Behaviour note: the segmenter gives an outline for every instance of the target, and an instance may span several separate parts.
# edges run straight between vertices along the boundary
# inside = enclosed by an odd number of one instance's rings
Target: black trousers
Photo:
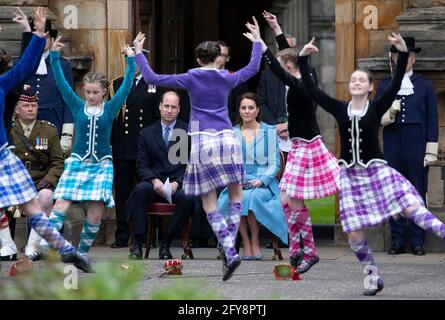
[[[136,184],[136,160],[125,160],[113,159],[114,173],[114,178],[116,219],[117,227],[115,233],[115,242],[119,244],[124,244],[128,243],[130,237],[130,233],[127,215],[125,209],[125,204]]]
[[[147,224],[148,220],[147,209],[148,205],[153,202],[165,202],[165,199],[156,194],[152,184],[144,181],[137,184],[126,203],[126,210],[132,226],[131,230],[135,243],[141,244],[146,237],[147,231]],[[176,206],[176,210],[171,219],[164,237],[163,242],[169,246],[171,242],[182,230],[185,224],[194,214],[195,198],[196,197],[186,196],[183,190],[179,188],[172,196],[172,201]]]

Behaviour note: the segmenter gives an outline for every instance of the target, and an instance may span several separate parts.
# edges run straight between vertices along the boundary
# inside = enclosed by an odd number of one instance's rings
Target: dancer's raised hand
[[[52,51],[61,51],[62,48],[65,47],[65,43],[64,45],[61,41],[61,35],[59,35],[55,40],[52,45]]]
[[[299,56],[306,56],[319,51],[317,47],[313,44],[315,40],[315,37],[313,37],[302,49],[299,54]]]
[[[127,57],[131,57],[135,55],[135,53],[131,47],[127,44],[123,46],[122,46],[121,50]]]
[[[41,7],[37,7],[34,11],[34,26],[36,30],[36,34],[41,37],[44,37],[45,35],[46,14],[46,10],[45,9]]]
[[[15,12],[13,12],[14,16],[13,21],[21,25],[23,30],[23,32],[30,32],[32,31],[27,17],[22,10],[18,7],[17,7]]]
[[[261,38],[260,29],[258,23],[255,17],[253,15],[253,24],[252,24],[248,22],[246,23],[246,27],[248,28],[250,32],[243,33],[243,35],[253,42],[258,41],[258,42],[263,40]]]
[[[408,52],[408,50],[405,42],[402,36],[398,33],[391,33],[388,37],[389,42],[400,52]]]
[[[277,20],[276,16],[269,12],[265,10],[264,10],[262,14],[264,18],[269,26],[274,32],[275,35],[279,35],[279,34],[283,33],[281,28]]]
[[[140,32],[139,32],[133,42],[135,54],[138,54],[142,52],[143,46],[146,38],[144,33]]]

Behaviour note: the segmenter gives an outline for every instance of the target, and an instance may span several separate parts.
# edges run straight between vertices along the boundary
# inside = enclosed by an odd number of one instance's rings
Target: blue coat
[[[39,101],[38,119],[48,121],[55,125],[58,131],[59,136],[61,135],[63,123],[74,123],[73,115],[70,110],[66,105],[59,91],[57,90],[53,73],[50,63],[49,55],[45,60],[47,71],[47,75],[39,75],[35,74],[40,60],[38,60],[34,67],[35,67],[34,73],[25,79],[23,83],[31,86],[37,93]],[[68,60],[62,58],[60,61],[64,76],[71,88],[74,88],[74,81],[71,66]],[[22,48],[27,46],[28,38],[30,33],[23,33]]]
[[[283,211],[280,204],[278,182],[275,178],[280,166],[278,141],[275,126],[265,124],[261,122],[260,129],[255,139],[252,143],[247,144],[241,135],[240,126],[234,126],[234,132],[242,144],[243,159],[248,181],[256,179],[260,179],[263,183],[262,187],[253,189],[243,190],[243,216],[247,216],[249,210],[254,212],[256,219],[265,227],[287,244],[288,240],[287,225]],[[227,187],[220,194],[218,201],[218,206],[223,214],[226,212],[229,199]]]
[[[418,74],[413,73],[410,79],[414,86],[414,94],[406,96],[397,96],[401,101],[401,111],[396,114],[395,122],[384,127],[383,133],[384,143],[384,155],[389,165],[396,169],[410,181],[424,198],[427,190],[427,186],[428,170],[423,166],[423,162],[427,142],[438,142],[439,127],[438,122],[438,113],[436,97],[433,86],[431,81]],[[379,85],[377,92],[377,97],[381,95],[390,82],[390,78],[385,78]]]

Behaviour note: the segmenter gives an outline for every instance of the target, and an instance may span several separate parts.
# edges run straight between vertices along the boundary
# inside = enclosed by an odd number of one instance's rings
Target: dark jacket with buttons
[[[389,108],[394,100],[400,87],[405,71],[408,59],[408,53],[400,53],[393,79],[382,95],[372,101],[368,101],[366,106],[361,115],[356,116],[351,114],[350,103],[346,101],[341,101],[331,97],[315,86],[310,76],[308,61],[308,56],[303,56],[299,57],[298,61],[304,85],[315,102],[336,118],[339,127],[341,143],[341,150],[340,161],[349,167],[357,164],[366,168],[372,162],[376,161],[385,162],[384,158],[379,146],[378,134],[380,126],[380,122],[383,115]]]
[[[283,69],[278,61],[269,49],[267,49],[264,54],[265,61],[272,71],[283,83],[289,87],[287,97],[288,129],[290,138],[301,138],[307,140],[311,140],[315,137],[321,135],[316,116],[316,105],[310,96],[301,80],[291,75]],[[280,50],[290,47],[284,35],[282,34],[276,37]],[[317,86],[317,81],[314,70],[310,70],[310,78],[314,85]]]
[[[73,123],[74,121],[72,113],[65,103],[60,92],[58,91],[56,86],[53,72],[51,67],[49,55],[45,61],[47,70],[47,75],[39,75],[35,74],[39,65],[40,59],[35,66],[33,74],[26,78],[23,83],[31,86],[35,90],[39,100],[38,119],[48,121],[56,126],[59,136],[61,136],[63,124],[68,123]],[[74,88],[74,80],[71,66],[68,60],[61,58],[60,61],[61,66],[64,76],[71,88]],[[27,46],[33,34],[32,33],[24,32],[22,36],[22,53]]]
[[[422,151],[424,154],[426,143],[429,142],[438,142],[439,129],[438,120],[438,114],[436,97],[433,86],[431,81],[420,75],[414,73],[410,78],[410,79],[414,86],[414,94],[406,96],[397,96],[396,99],[401,99],[401,110],[396,114],[394,123],[389,125],[384,128],[384,132],[391,132],[391,129],[397,126],[407,124],[419,124],[422,128],[425,146],[424,145]],[[377,92],[376,97],[382,96],[383,90],[389,86],[391,78],[386,78],[380,82]]]
[[[159,109],[159,105],[163,90],[156,86],[156,92],[148,92],[148,86],[142,77],[134,88],[133,87],[125,103],[122,107],[117,117],[114,122],[112,130],[111,140],[113,159],[118,160],[136,160],[137,156],[137,143],[135,143],[138,139],[142,130],[146,127],[154,123],[160,118]],[[110,83],[110,96],[113,97],[114,93],[118,91],[123,81],[123,77],[119,77]]]

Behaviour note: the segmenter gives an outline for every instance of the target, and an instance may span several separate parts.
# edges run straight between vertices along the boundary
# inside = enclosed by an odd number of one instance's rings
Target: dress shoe
[[[135,244],[132,248],[131,247],[130,253],[128,258],[132,260],[141,260],[143,255],[142,245]]]
[[[41,253],[37,251],[33,251],[33,252],[26,254],[26,256],[29,260],[34,261],[32,262],[38,261],[42,259],[42,255]]]
[[[384,286],[384,285],[383,281],[379,278],[377,281],[377,288],[367,289],[363,292],[363,295],[368,296],[374,296],[379,292],[383,290]]]
[[[110,248],[115,249],[123,248],[128,247],[128,244],[127,243],[113,242],[110,247]]]
[[[426,254],[425,250],[424,250],[423,246],[413,246],[412,249],[412,253],[415,255],[422,256]]]
[[[172,255],[170,251],[169,247],[163,244],[160,246],[159,253],[159,259],[164,260],[172,259],[173,256]]]
[[[241,262],[241,259],[238,255],[231,264],[226,266],[224,269],[223,274],[223,279],[221,280],[225,281],[229,280],[233,275],[234,271],[240,266]]]
[[[86,255],[82,255],[77,252],[74,252],[70,253],[61,255],[62,261],[62,262],[67,263],[73,263],[75,267],[85,272],[86,273],[93,273],[94,271],[92,267],[88,257]]]
[[[299,252],[295,254],[290,257],[290,263],[293,268],[297,269],[300,265],[302,262],[304,254],[302,251],[299,251]]]
[[[305,260],[303,260],[301,264],[297,268],[297,272],[300,274],[302,274],[306,272],[314,265],[319,262],[319,256],[315,256],[315,257],[307,261]]]
[[[399,246],[398,244],[393,243],[390,248],[388,252],[388,255],[396,255],[405,253],[405,248],[403,246]]]

